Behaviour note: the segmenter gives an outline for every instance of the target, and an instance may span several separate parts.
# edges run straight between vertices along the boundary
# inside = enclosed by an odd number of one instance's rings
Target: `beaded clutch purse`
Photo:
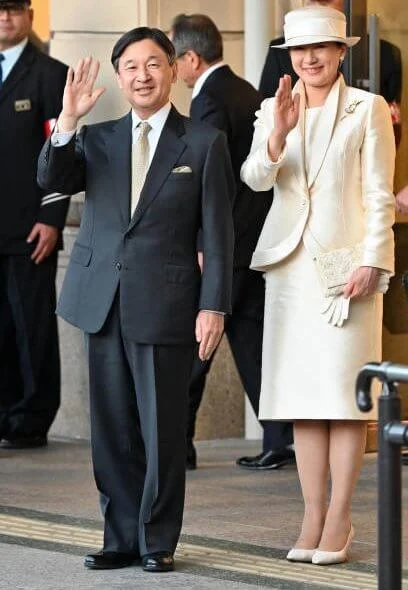
[[[363,247],[360,243],[350,248],[340,248],[327,252],[315,254],[313,258],[315,261],[323,291],[324,298],[321,311],[327,322],[332,325],[341,328],[349,316],[349,312],[350,300],[343,297],[343,289],[348,282],[353,272],[361,266]],[[377,288],[377,292],[385,293],[389,287],[390,273],[381,270]]]
[[[360,243],[350,248],[341,248],[333,250],[329,252],[315,253],[314,258],[323,290],[323,295],[326,297],[342,294],[344,286],[346,285],[353,271],[357,269],[361,265],[361,261],[363,248],[362,244]]]
[[[343,294],[343,289],[348,282],[352,273],[361,266],[363,247],[362,243],[359,243],[350,248],[341,248],[333,250],[329,252],[316,253],[313,258],[316,264],[320,280],[323,290],[324,297],[331,297]],[[386,271],[380,271],[380,274],[377,288],[377,292],[382,293],[386,293],[388,289],[390,278],[390,273]]]

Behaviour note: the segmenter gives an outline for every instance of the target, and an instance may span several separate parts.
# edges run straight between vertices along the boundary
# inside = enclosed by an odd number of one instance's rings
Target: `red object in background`
[[[396,101],[388,102],[390,110],[392,119],[392,121],[393,125],[402,123],[401,122],[401,113],[400,106]]]
[[[57,119],[55,118],[51,119],[50,119],[44,122],[44,128],[45,138],[46,138],[50,137],[54,129]]]

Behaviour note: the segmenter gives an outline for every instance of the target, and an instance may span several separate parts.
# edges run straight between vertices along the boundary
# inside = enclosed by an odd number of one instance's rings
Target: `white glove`
[[[346,298],[342,295],[337,295],[329,297],[325,297],[320,311],[321,313],[329,324],[335,327],[342,327],[344,321],[348,319],[349,315],[349,309],[350,299]]]

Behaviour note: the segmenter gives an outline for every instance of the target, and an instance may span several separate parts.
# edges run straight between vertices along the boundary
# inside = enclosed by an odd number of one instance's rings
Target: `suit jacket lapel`
[[[316,134],[312,145],[307,146],[310,157],[308,179],[308,187],[311,188],[323,164],[332,136],[338,112],[339,99],[341,90],[345,87],[343,76],[341,74],[333,86],[326,100],[320,115],[320,119],[316,130]]]
[[[0,104],[2,103],[19,81],[29,70],[36,57],[36,50],[29,42],[24,49],[20,57],[5,80],[0,89]],[[30,97],[21,96],[22,99]]]
[[[186,133],[182,117],[173,106],[172,107],[160,137],[153,159],[149,168],[139,201],[129,226],[128,231],[130,231],[139,221],[156,196],[182,154],[186,148],[186,144],[180,137]]]
[[[117,199],[118,206],[122,219],[122,224],[124,228],[128,227],[130,216],[131,169],[132,120],[130,111],[127,115],[118,120],[112,131],[104,138],[107,146],[107,150],[111,173],[112,191],[113,198]]]
[[[295,85],[292,92],[292,95],[299,94],[300,96],[299,119],[297,125],[287,139],[288,143],[291,143],[291,151],[294,152],[293,165],[295,174],[299,182],[303,189],[306,189],[307,185],[305,167],[304,154],[304,124],[306,100],[304,86],[299,80]]]

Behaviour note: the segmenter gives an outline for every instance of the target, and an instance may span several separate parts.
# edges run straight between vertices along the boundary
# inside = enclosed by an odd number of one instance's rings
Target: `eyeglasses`
[[[24,4],[15,4],[9,3],[11,4],[6,4],[4,5],[0,4],[0,13],[5,12],[6,12],[11,16],[17,16],[23,14],[26,10],[28,5]]]

